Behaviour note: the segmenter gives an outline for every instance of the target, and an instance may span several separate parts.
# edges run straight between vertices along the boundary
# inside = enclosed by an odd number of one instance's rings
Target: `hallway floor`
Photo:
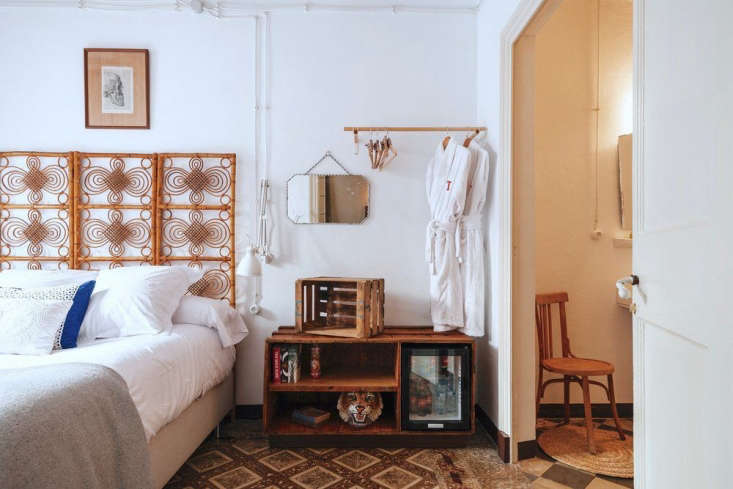
[[[574,468],[554,460],[538,449],[538,455],[533,458],[520,461],[518,465],[525,474],[532,480],[530,487],[538,489],[616,489],[633,488],[633,479],[625,479],[593,474]],[[538,422],[537,435],[546,430],[554,428],[563,420],[560,419],[540,419]],[[615,430],[612,419],[594,418],[597,429]],[[626,429],[627,433],[631,435],[631,420],[622,419],[622,426]]]

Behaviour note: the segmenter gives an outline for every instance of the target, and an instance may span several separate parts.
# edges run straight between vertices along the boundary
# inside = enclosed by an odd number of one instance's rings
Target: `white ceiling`
[[[473,8],[479,3],[478,0],[395,0],[391,1],[387,0],[327,0],[321,1],[317,0],[313,1],[295,0],[268,0],[270,1],[251,2],[241,1],[221,2],[226,3],[252,4],[257,3],[264,5],[278,6],[276,5],[301,6],[307,3],[314,4],[325,4],[347,6],[386,6],[390,7],[397,5],[413,7],[440,8]],[[216,2],[209,0],[210,4]]]
[[[375,10],[393,10],[397,13],[415,11],[450,12],[474,12],[482,0],[312,0],[263,0],[257,1],[235,0],[202,0],[209,14],[226,16],[238,13],[289,10],[317,11],[322,10],[366,11]],[[182,10],[190,8],[191,0],[0,0],[0,7],[65,7],[118,10],[140,10],[171,9]]]
[[[260,3],[274,5],[302,5],[306,3],[319,4],[343,5],[352,6],[356,5],[361,6],[367,5],[374,6],[391,7],[395,5],[399,5],[407,7],[440,8],[475,8],[479,2],[478,0],[396,0],[392,1],[386,0],[332,0],[308,2],[293,0],[271,0]],[[238,2],[241,3],[249,3],[247,2]]]

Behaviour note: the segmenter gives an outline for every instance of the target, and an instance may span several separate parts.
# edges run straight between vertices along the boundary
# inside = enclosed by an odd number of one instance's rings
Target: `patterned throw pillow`
[[[72,300],[48,300],[28,298],[0,298],[0,353],[21,354],[48,354],[52,351],[55,339],[58,334],[59,324],[63,322],[64,318],[73,304]]]
[[[77,339],[81,325],[89,303],[90,297],[96,282],[92,280],[81,284],[66,285],[53,287],[32,288],[0,287],[0,299],[31,299],[43,301],[71,301],[71,307],[60,322],[55,335],[54,350],[73,348],[77,346]]]

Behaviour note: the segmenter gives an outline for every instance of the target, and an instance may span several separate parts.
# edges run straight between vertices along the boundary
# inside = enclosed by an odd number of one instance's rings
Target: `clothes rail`
[[[485,126],[379,126],[356,126],[350,127],[346,126],[343,131],[356,133],[361,132],[463,132],[470,131],[479,132],[488,130]]]

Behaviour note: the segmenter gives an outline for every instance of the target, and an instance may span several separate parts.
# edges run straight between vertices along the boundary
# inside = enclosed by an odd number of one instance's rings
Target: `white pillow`
[[[79,285],[85,282],[96,279],[99,272],[94,270],[42,270],[12,269],[0,272],[0,286],[7,287],[32,288],[39,287],[51,287],[65,285]]]
[[[54,345],[54,350],[58,350],[76,347],[79,331],[93,290],[94,282],[90,281],[84,284],[71,284],[49,287],[33,287],[29,288],[7,287],[0,286],[0,299],[23,299],[69,301],[73,304],[67,314],[59,325]]]
[[[62,300],[20,299],[2,298],[0,302],[0,353],[31,354],[48,354],[52,351],[59,329],[73,303],[71,300]]]
[[[184,296],[173,315],[172,321],[176,324],[191,324],[205,326],[216,330],[223,347],[227,347],[235,345],[242,341],[248,334],[248,330],[240,314],[228,304],[223,301],[209,298],[194,296]]]
[[[84,343],[99,338],[145,334],[152,334],[170,330],[172,326],[171,318],[182,297],[193,280],[190,267],[172,266],[144,266],[140,267],[124,267],[100,271],[80,333],[80,342]]]
[[[173,269],[175,269],[174,273],[183,278],[189,286],[203,277],[203,271],[186,266],[128,266],[101,270],[96,279],[95,292],[100,292],[119,285],[125,286],[129,281],[137,278],[155,275],[169,272]]]

